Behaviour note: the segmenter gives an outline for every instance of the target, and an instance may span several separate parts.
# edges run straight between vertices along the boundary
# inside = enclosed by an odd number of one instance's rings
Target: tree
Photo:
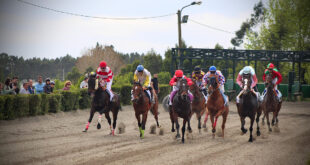
[[[162,57],[158,54],[156,54],[156,53],[153,49],[147,53],[144,57],[143,59],[144,61],[144,67],[148,69],[152,74],[159,73],[161,71],[162,61]]]
[[[66,79],[70,80],[70,82],[71,80],[73,84],[76,84],[81,76],[81,75],[78,70],[77,67],[73,67],[71,72],[68,73]]]

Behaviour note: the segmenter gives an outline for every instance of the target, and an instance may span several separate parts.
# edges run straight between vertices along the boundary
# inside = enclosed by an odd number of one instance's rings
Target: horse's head
[[[133,102],[137,103],[140,98],[142,97],[143,89],[141,84],[139,83],[141,82],[135,82],[134,81],[132,90],[133,98]]]
[[[187,80],[182,78],[183,79],[178,80],[177,84],[178,90],[179,88],[178,93],[178,95],[181,96],[182,99],[185,100],[188,98],[188,93],[189,87],[187,83]]]
[[[249,92],[250,90],[251,92],[251,85],[252,81],[251,83],[252,79],[251,81],[251,75],[247,74],[244,74],[243,76],[242,85],[243,83],[242,87],[245,93]]]
[[[213,90],[217,89],[219,86],[218,76],[213,74],[212,74],[207,78],[209,79],[208,84],[210,86],[214,89]]]
[[[88,93],[90,94],[95,92],[96,89],[97,91],[98,86],[98,82],[95,75],[91,75],[89,76],[88,85]]]
[[[194,92],[199,91],[198,81],[197,80],[192,78],[193,79],[191,79],[193,83],[189,88],[191,92]]]
[[[266,77],[265,85],[268,89],[269,88],[273,89],[274,88],[274,84],[271,82],[273,81],[271,73],[270,75],[269,73]]]

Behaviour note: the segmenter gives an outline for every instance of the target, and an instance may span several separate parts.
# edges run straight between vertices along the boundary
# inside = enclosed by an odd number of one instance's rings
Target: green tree
[[[71,72],[68,73],[66,79],[70,80],[70,82],[71,80],[73,84],[76,84],[81,76],[82,76],[79,72],[77,68],[78,67],[73,67]]]
[[[143,59],[144,61],[144,67],[148,69],[152,74],[159,73],[161,71],[162,61],[162,57],[158,54],[157,54],[153,49],[147,53],[144,57]]]

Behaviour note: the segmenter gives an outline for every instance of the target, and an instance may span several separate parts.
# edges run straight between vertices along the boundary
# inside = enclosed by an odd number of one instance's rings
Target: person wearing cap
[[[134,82],[138,82],[142,85],[143,89],[143,90],[147,92],[149,99],[150,97],[150,102],[154,104],[155,102],[153,96],[151,85],[151,74],[148,70],[143,67],[143,65],[138,65],[135,72],[134,73]],[[131,97],[133,101],[133,94],[131,90]]]
[[[260,99],[261,101],[259,93],[256,86],[258,82],[257,75],[256,77],[255,70],[250,66],[245,66],[238,74],[236,81],[237,83],[240,87],[240,89],[242,89],[239,94],[238,94],[236,98],[236,102],[239,103],[240,99],[240,96],[243,92],[242,86],[243,84],[242,85],[243,77],[246,76],[250,76],[251,80],[251,88],[252,92],[253,92],[256,94],[257,98],[260,102]],[[254,88],[254,91],[253,90]]]
[[[101,61],[98,68],[97,68],[96,72],[96,76],[99,80],[101,86],[106,86],[106,90],[110,96],[110,102],[111,102],[114,96],[114,95],[111,88],[112,87],[113,77],[113,73],[110,67],[108,67],[105,61]]]
[[[80,88],[88,88],[88,77],[83,78],[85,79],[80,83]]]
[[[183,71],[181,70],[177,70],[176,69],[175,74],[172,78],[169,83],[169,85],[173,87],[173,89],[171,93],[170,94],[170,98],[169,105],[172,105],[173,98],[177,92],[178,90],[177,86],[175,85],[177,85],[177,81],[181,79],[182,79],[182,78],[187,80],[187,83],[190,87],[193,83],[192,81],[189,77],[188,79],[184,74],[183,76]],[[188,91],[191,102],[193,100],[193,96],[190,91]]]
[[[69,91],[71,86],[71,81],[67,80],[64,85],[64,88],[61,90],[68,91]]]
[[[204,75],[203,80],[203,84],[205,88],[208,84],[209,80],[209,76],[211,75],[215,75],[219,78],[218,79],[220,85],[219,90],[220,88],[220,93],[221,93],[224,99],[224,105],[227,106],[228,106],[228,97],[223,93],[225,92],[224,88],[225,78],[219,69],[218,71],[215,66],[210,66],[209,71]],[[206,104],[208,100],[208,94],[205,89],[203,90],[205,94]]]
[[[277,95],[278,101],[281,102],[281,98],[282,96],[281,92],[277,89],[277,85],[281,83],[282,81],[282,75],[280,73],[275,67],[273,63],[269,63],[267,66],[267,67],[264,72],[263,76],[263,80],[265,83],[266,79],[266,75],[271,75],[272,79],[273,79],[272,82],[274,85],[275,83],[275,87],[274,87],[276,91]],[[263,99],[266,93],[267,89],[266,87],[263,92],[262,99]]]
[[[203,77],[205,74],[201,69],[199,66],[197,66],[194,68],[194,72],[193,70],[191,77],[195,80],[198,87],[201,87],[202,85],[202,81]]]
[[[45,83],[43,83],[43,81],[42,76],[38,76],[38,83],[36,83],[35,88],[35,90],[36,94],[40,94],[44,92],[44,89],[43,89],[45,85]]]
[[[51,88],[51,93],[53,93],[53,90],[55,86],[55,82],[53,81],[50,82]]]
[[[44,93],[48,94],[52,93],[52,90],[50,82],[50,78],[46,78],[45,83],[44,89]]]

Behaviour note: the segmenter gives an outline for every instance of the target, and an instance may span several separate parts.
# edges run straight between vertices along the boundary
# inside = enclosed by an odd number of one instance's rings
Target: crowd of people
[[[26,94],[39,94],[43,93],[50,94],[54,92],[55,84],[56,83],[49,78],[46,78],[44,83],[42,76],[38,76],[37,82],[34,84],[32,79],[30,79],[27,81],[23,81],[21,84],[21,86],[18,85],[18,77],[14,76],[12,79],[8,77],[3,85],[3,83],[0,83],[0,94],[3,95],[7,95]],[[71,84],[71,80],[70,82],[69,80],[64,83],[64,88],[61,90],[67,91],[65,90],[70,90]],[[85,81],[84,79],[83,83]]]

